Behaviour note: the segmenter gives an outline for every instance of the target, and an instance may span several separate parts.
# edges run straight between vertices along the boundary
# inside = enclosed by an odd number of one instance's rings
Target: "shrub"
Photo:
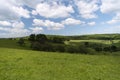
[[[36,35],[35,34],[31,34],[28,39],[29,41],[34,42],[36,38]]]
[[[42,44],[45,44],[43,43],[47,42],[48,39],[47,39],[46,35],[42,34],[37,34],[36,37],[36,41],[37,41]]]
[[[115,52],[116,50],[117,52],[117,47],[114,45],[111,46],[111,51]]]
[[[86,49],[87,53],[87,54],[91,54],[92,55],[97,54],[99,53],[94,50],[95,49],[90,48],[88,48]]]
[[[65,52],[65,45],[63,44],[54,44],[54,51],[63,52]]]
[[[24,46],[25,44],[25,43],[23,38],[20,38],[17,43],[21,46]]]
[[[34,50],[40,50],[40,43],[38,42],[34,42],[31,44],[31,48]]]
[[[78,53],[78,46],[72,45],[67,45],[66,48],[66,52],[73,53]]]
[[[51,41],[54,43],[61,43],[59,44],[64,43],[65,39],[60,37],[53,37]]]

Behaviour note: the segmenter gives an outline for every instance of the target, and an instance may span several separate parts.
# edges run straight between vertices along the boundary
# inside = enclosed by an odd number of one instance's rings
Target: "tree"
[[[84,42],[84,44],[87,48],[89,46],[89,42]]]
[[[25,39],[21,38],[18,40],[18,44],[21,46],[24,46],[25,44],[24,40]]]
[[[43,44],[49,40],[47,39],[46,35],[42,34],[37,34],[36,37],[36,41],[37,41],[42,44]]]
[[[52,42],[55,43],[64,43],[65,39],[60,37],[53,37]]]
[[[34,42],[35,40],[35,36],[36,38],[35,34],[31,34],[28,39],[29,41]]]

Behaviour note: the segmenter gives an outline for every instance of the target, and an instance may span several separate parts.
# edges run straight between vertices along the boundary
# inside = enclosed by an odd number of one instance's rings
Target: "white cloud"
[[[90,26],[93,26],[97,23],[95,22],[88,22],[87,24]]]
[[[39,3],[36,7],[36,12],[41,16],[48,18],[55,18],[66,17],[70,16],[70,13],[74,13],[74,11],[72,7],[73,6],[68,5],[70,6],[60,5],[55,2],[51,4],[45,3]],[[34,10],[33,13],[34,14],[36,14]]]
[[[62,21],[62,24],[67,25],[76,25],[83,24],[85,22],[72,18],[67,18],[66,20]]]
[[[106,22],[109,24],[114,24],[120,22],[120,20],[116,20],[112,19],[112,20]]]
[[[33,34],[38,34],[42,32],[43,30],[43,28],[41,27],[35,27],[33,28],[29,28],[31,29]]]
[[[29,11],[21,7],[12,7],[13,11],[21,17],[28,18],[30,18],[29,12],[30,13]]]
[[[93,0],[89,2],[80,0],[81,1],[76,1],[76,4],[78,8],[79,13],[81,16],[82,17],[86,19],[96,18],[98,16],[94,13],[99,9],[98,3],[97,5],[98,1],[99,0]]]
[[[10,31],[11,28],[1,27],[0,26],[0,31],[6,31],[6,32]]]
[[[39,14],[34,10],[32,10],[32,14],[35,15]]]
[[[18,1],[17,3],[17,0],[0,0],[0,6],[1,4],[0,11],[0,20],[6,20],[4,21],[9,20],[11,20],[9,21],[14,20],[15,21],[21,18],[21,17],[28,18],[30,17],[29,12],[28,10],[23,8],[21,3],[20,5]]]
[[[14,22],[12,25],[13,28],[22,29],[23,29],[25,25],[24,24],[23,22]]]
[[[112,13],[116,15],[112,18],[113,19],[106,22],[109,24],[115,24],[119,22],[120,22],[120,6],[119,8],[120,4],[120,0],[101,0],[102,4],[100,8],[101,12],[103,13],[112,14]]]
[[[35,19],[33,21],[33,26],[48,27],[46,28],[49,30],[59,30],[64,28],[64,25],[60,23],[54,22],[49,20],[45,20]]]
[[[11,26],[11,23],[7,21],[0,21],[0,26]]]
[[[17,3],[19,1],[19,3],[23,3],[22,4],[27,6],[31,8],[35,8],[37,4],[38,5],[40,3],[45,2],[45,0],[33,0],[35,1],[25,0],[17,0]]]
[[[3,38],[4,37],[19,37],[26,36],[31,32],[27,29],[25,29],[25,26],[23,22],[13,22],[12,24],[11,22],[11,27],[0,27],[0,32],[1,30],[4,34]]]
[[[120,0],[101,0],[102,4],[100,8],[102,13],[108,13],[112,12],[113,13],[120,12],[120,6],[119,8],[120,4]]]
[[[120,13],[117,13],[115,17],[113,17],[113,19],[106,22],[109,24],[115,24],[120,22]]]

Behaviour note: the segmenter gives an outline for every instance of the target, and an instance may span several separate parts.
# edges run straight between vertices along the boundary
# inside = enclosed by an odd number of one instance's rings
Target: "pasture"
[[[44,52],[28,50],[15,49],[5,48],[0,48],[0,80],[120,80],[120,56],[101,55],[89,55],[73,54],[52,52]]]
[[[25,41],[26,45],[24,46],[20,46],[17,44],[17,40],[1,39],[0,42],[0,80],[120,80],[120,56],[118,55],[91,55],[79,54],[75,54],[55,52],[50,52],[36,51],[30,50],[28,41]],[[119,54],[119,52],[114,52],[116,53],[111,53],[114,54]]]
[[[69,43],[77,43],[84,42],[88,42],[101,43],[106,44],[110,44],[112,43],[108,40],[72,40],[64,42],[68,44]],[[117,43],[120,42],[120,40],[113,40],[112,39],[113,43]]]

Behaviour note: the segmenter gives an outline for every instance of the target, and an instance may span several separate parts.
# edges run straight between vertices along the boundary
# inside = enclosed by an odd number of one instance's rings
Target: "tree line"
[[[47,37],[45,34],[40,34],[34,35],[36,34],[31,34],[28,38],[28,39],[30,43],[30,48],[34,50],[44,51],[57,52],[63,52],[76,53],[91,54],[97,54],[95,53],[103,51],[106,52],[113,52],[120,51],[120,47],[116,46],[113,44],[108,44],[110,45],[106,44],[99,43],[85,42],[73,44],[72,43],[68,44],[65,44],[64,42],[69,40],[69,39],[64,37],[58,36]],[[21,37],[18,41],[19,44],[23,46],[25,45],[24,39],[22,38]]]

